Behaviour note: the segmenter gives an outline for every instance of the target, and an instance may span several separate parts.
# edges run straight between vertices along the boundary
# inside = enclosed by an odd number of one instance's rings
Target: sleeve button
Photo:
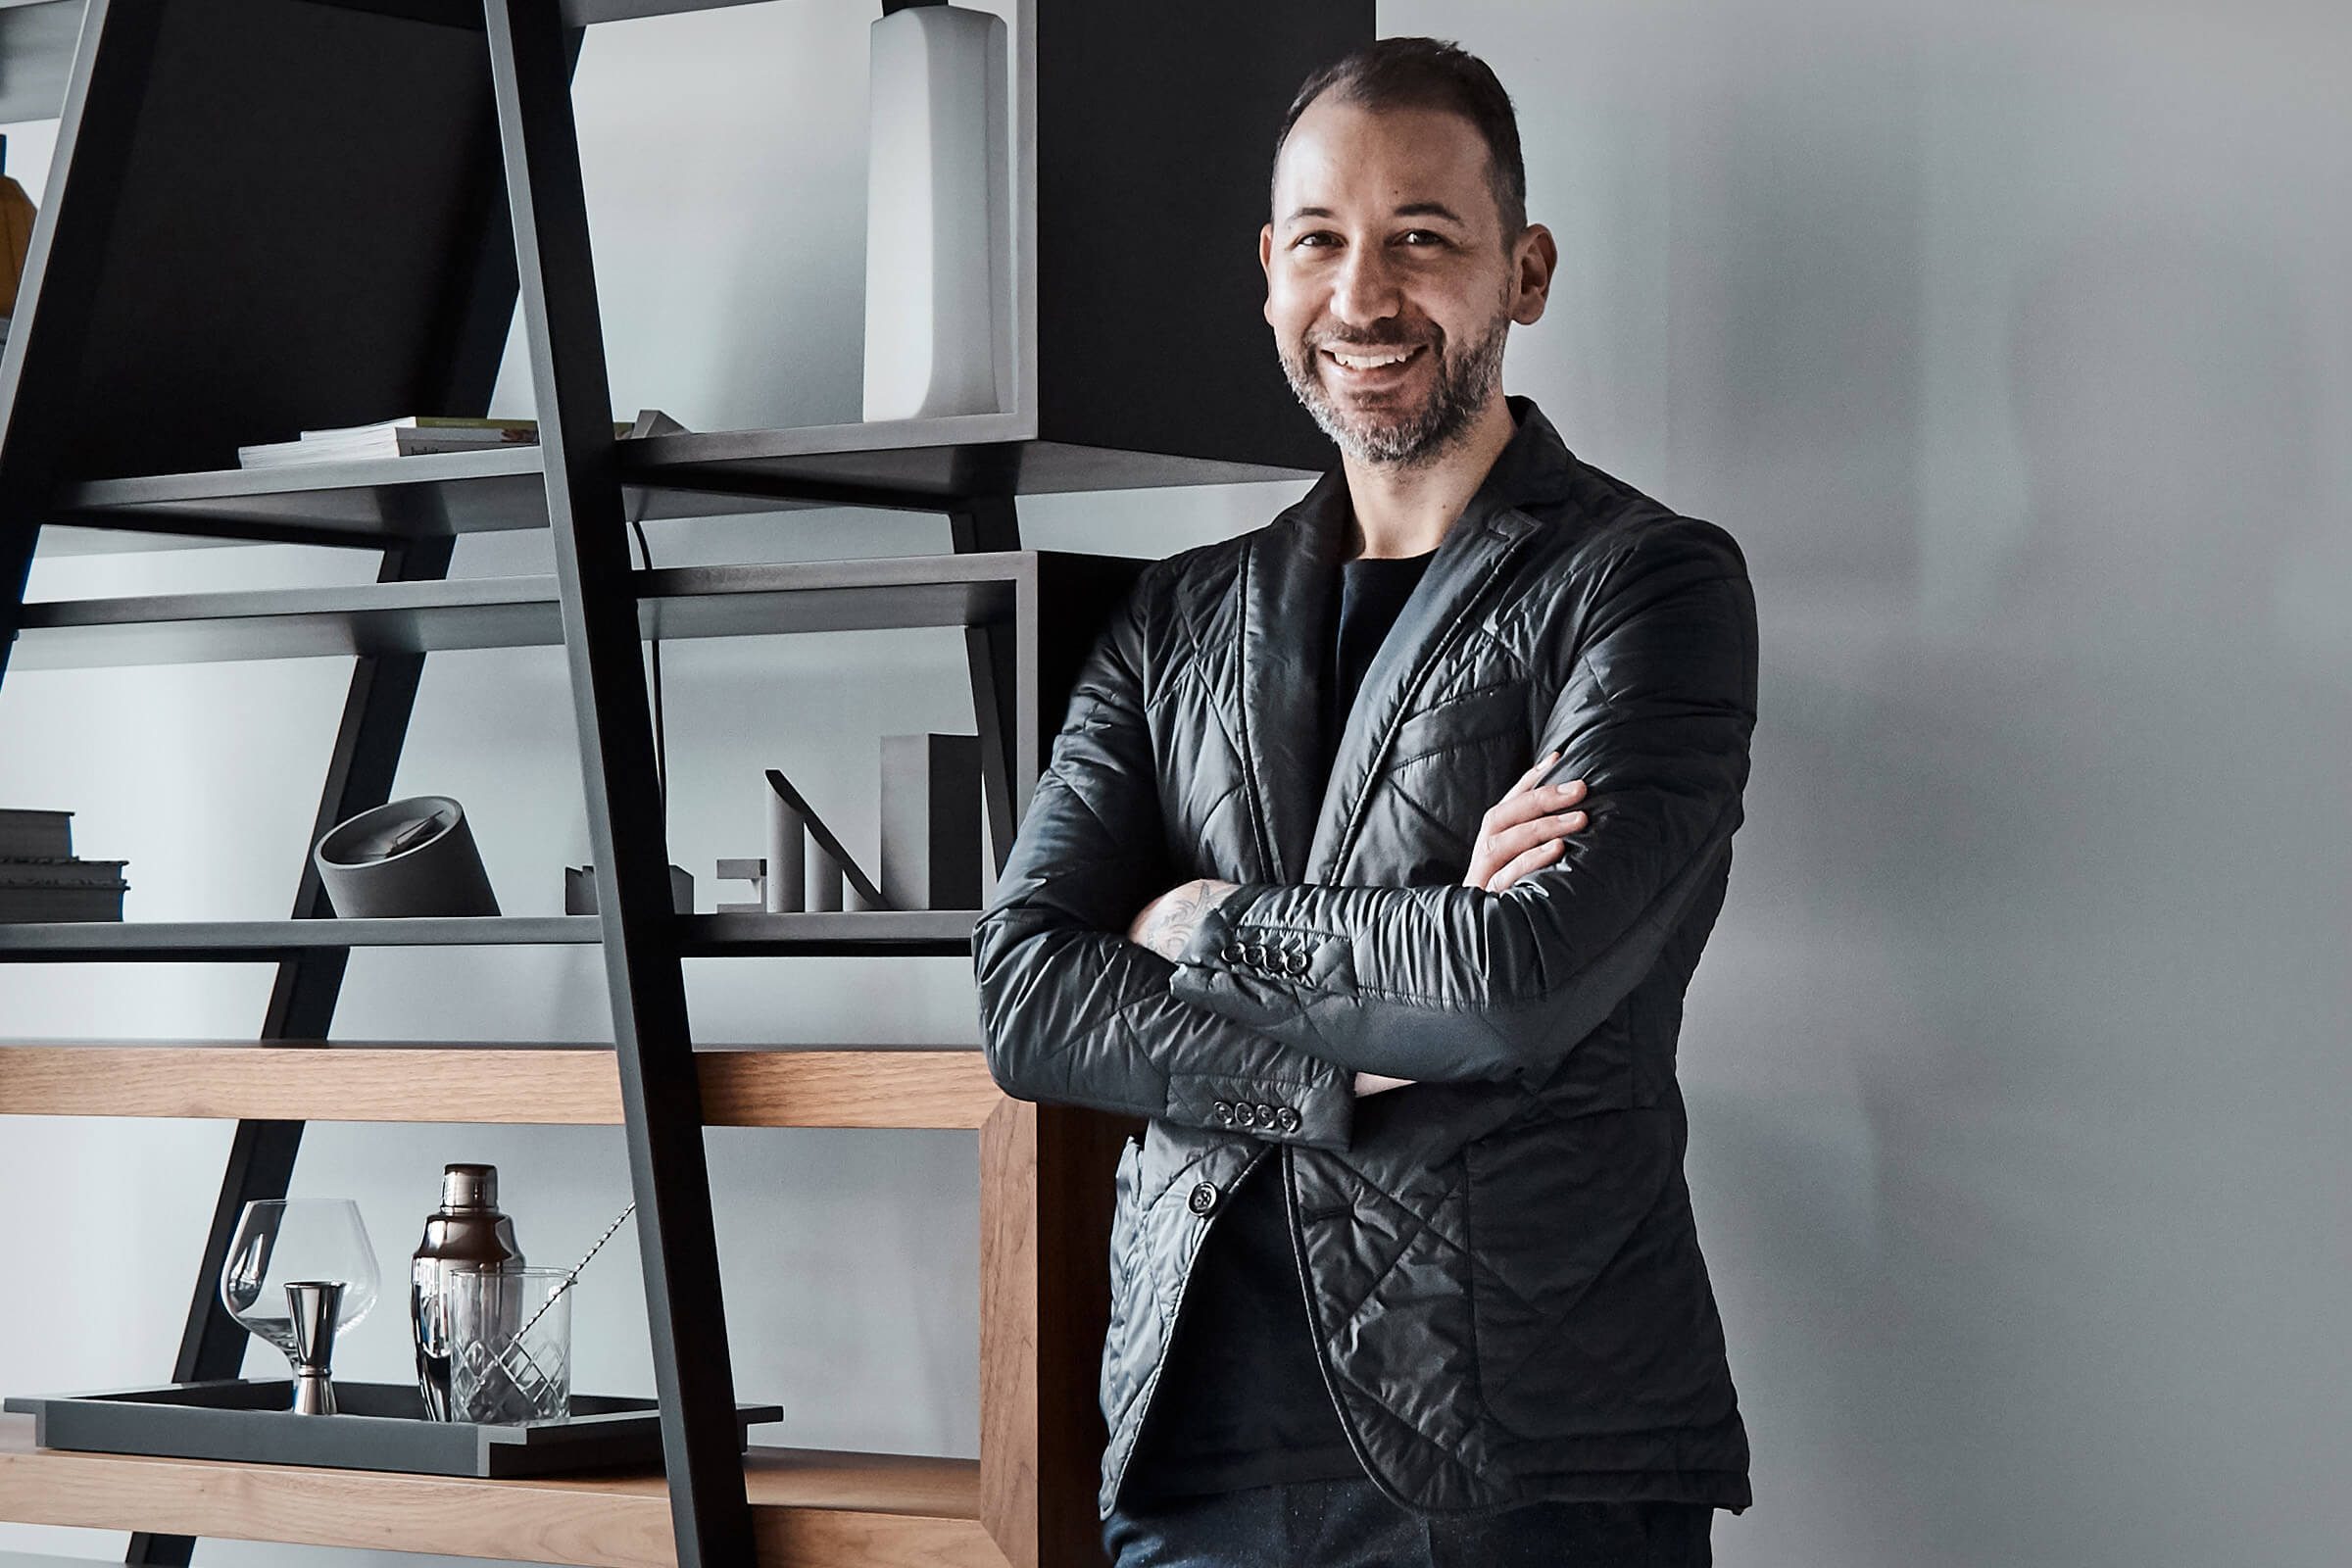
[[[1263,1103],[1255,1107],[1256,1122],[1260,1126],[1271,1129],[1277,1125],[1277,1113],[1275,1107]]]
[[[1311,956],[1305,952],[1301,950],[1291,953],[1287,959],[1287,967],[1293,975],[1302,977],[1308,973],[1311,967]]]
[[[1221,949],[1221,957],[1229,964],[1237,964],[1242,961],[1244,954],[1242,947],[1236,943],[1228,943]]]
[[[1255,1124],[1256,1118],[1253,1108],[1246,1102],[1235,1104],[1233,1108],[1233,1119],[1237,1125],[1247,1128]]]
[[[1188,1197],[1188,1206],[1191,1212],[1197,1215],[1205,1216],[1216,1206],[1219,1197],[1218,1191],[1213,1184],[1202,1182],[1194,1188]]]
[[[1214,1119],[1223,1123],[1230,1123],[1233,1118],[1234,1108],[1230,1102],[1218,1101],[1212,1104],[1212,1114]]]
[[[1280,1130],[1285,1133],[1298,1133],[1302,1123],[1302,1119],[1298,1111],[1294,1107],[1284,1106],[1278,1111],[1277,1124]]]

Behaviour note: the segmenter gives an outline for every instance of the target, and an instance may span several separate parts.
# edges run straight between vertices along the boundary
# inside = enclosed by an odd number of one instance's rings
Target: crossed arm
[[[1566,836],[1586,827],[1588,813],[1575,808],[1588,792],[1581,778],[1551,785],[1538,782],[1561,758],[1556,750],[1522,776],[1483,819],[1472,858],[1461,885],[1499,894],[1526,875],[1557,859],[1564,850]],[[1239,889],[1238,884],[1211,879],[1195,879],[1158,896],[1138,912],[1128,928],[1128,939],[1174,963],[1180,960],[1205,916]],[[1413,1080],[1361,1071],[1354,1076],[1353,1091],[1359,1097],[1406,1086]]]
[[[1715,529],[1691,523],[1649,530],[1579,590],[1578,651],[1540,737],[1557,755],[1489,812],[1465,887],[1171,886],[1155,757],[1144,707],[1144,611],[1131,599],[1081,674],[1067,719],[993,902],[975,933],[975,960],[990,1066],[1008,1093],[1209,1126],[1230,1125],[1217,1108],[1273,1109],[1281,1141],[1345,1148],[1356,1094],[1398,1081],[1520,1081],[1546,1076],[1648,971],[1685,911],[1721,867],[1738,817],[1754,713],[1754,608],[1736,547]],[[1544,771],[1580,779],[1589,794],[1548,796]],[[1307,961],[1283,973],[1251,959],[1275,949]]]

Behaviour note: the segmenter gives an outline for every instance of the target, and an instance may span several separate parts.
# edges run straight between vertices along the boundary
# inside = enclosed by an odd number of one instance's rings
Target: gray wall
[[[1497,62],[1521,104],[1535,216],[1553,224],[1565,264],[1551,318],[1515,343],[1508,371],[1591,460],[1737,533],[1751,555],[1765,625],[1764,720],[1731,905],[1693,991],[1684,1052],[1692,1182],[1757,1449],[1757,1508],[1717,1530],[1729,1567],[2333,1565],[2352,1525],[2333,1484],[2352,1380],[2335,1323],[2352,1280],[2335,1128],[2352,1085],[2341,1050],[2351,878],[2339,774],[2352,760],[2352,134],[2345,24],[2323,4],[1387,4],[1383,28],[1452,35]],[[615,26],[593,35],[579,89],[619,412],[657,404],[700,426],[838,418],[854,409],[861,230],[862,12],[800,4]],[[713,1134],[741,1386],[790,1404],[789,1442],[970,1453],[974,1439],[972,1141],[955,1135]],[[138,917],[281,914],[343,675],[320,663],[17,676],[0,689],[0,800],[77,808],[84,853],[131,858]],[[52,1389],[147,1381],[166,1366],[225,1131],[214,1125],[0,1122],[0,1172],[31,1258],[0,1293],[0,1388]],[[680,646],[670,657],[678,858],[699,871],[756,843],[755,768],[782,760],[867,836],[875,734],[970,722],[953,636]],[[557,864],[586,853],[558,661],[523,652],[437,659],[401,783],[466,799],[510,910],[553,910]],[[360,1197],[385,1257],[398,1260],[443,1158],[498,1159],[533,1251],[565,1256],[625,1200],[618,1137],[598,1131],[316,1129],[297,1185]],[[696,965],[697,1026],[724,1038],[943,1044],[974,1038],[960,963]],[[587,955],[363,956],[337,1031],[346,1036],[595,1038],[607,1023]],[[267,975],[145,969],[0,972],[5,1032],[240,1036],[259,1017]],[[1255,524],[1289,494],[1267,487],[1038,503],[1030,541],[1154,554]],[[667,531],[663,562],[941,548],[937,523],[829,514]],[[321,576],[290,551],[44,561],[37,586],[57,595]],[[631,1252],[616,1246],[582,1305],[582,1386],[648,1386]],[[380,1309],[346,1352],[354,1373],[399,1374],[398,1315]],[[533,570],[530,540],[467,540],[460,571]],[[102,1554],[97,1535],[0,1529],[0,1544]],[[293,1552],[220,1544],[209,1561],[285,1562]]]

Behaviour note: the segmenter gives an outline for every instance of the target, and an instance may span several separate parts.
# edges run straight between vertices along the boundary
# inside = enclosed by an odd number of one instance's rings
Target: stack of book
[[[0,808],[0,922],[120,921],[126,883],[122,877],[124,862],[74,858],[71,838],[71,812]]]
[[[361,461],[428,454],[477,451],[506,446],[537,444],[538,434],[534,420],[414,416],[366,425],[302,432],[296,441],[238,447],[239,465],[245,468],[266,468],[323,463]],[[614,425],[616,439],[630,434],[629,424]]]

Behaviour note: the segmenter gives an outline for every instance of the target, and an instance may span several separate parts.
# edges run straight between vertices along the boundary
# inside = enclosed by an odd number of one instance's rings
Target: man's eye
[[[1403,243],[1420,246],[1441,245],[1446,243],[1446,237],[1434,231],[1424,230],[1410,230],[1400,237]]]
[[[1324,231],[1316,231],[1300,235],[1294,243],[1296,247],[1310,248],[1325,248],[1337,244],[1338,240],[1336,236]]]

